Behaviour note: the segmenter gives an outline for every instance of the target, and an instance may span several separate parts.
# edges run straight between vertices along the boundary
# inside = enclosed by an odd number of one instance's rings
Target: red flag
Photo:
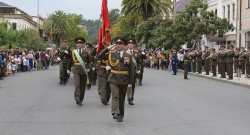
[[[110,23],[108,9],[107,4],[107,0],[102,0],[102,5],[101,14],[100,18],[102,22],[102,24],[99,30],[99,36],[98,43],[97,54],[98,56],[99,52],[105,48],[110,45],[111,38]]]

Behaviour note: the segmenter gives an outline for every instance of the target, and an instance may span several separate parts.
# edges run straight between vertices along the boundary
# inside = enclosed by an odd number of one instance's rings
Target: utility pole
[[[40,22],[39,17],[39,0],[37,0],[37,29],[39,32],[39,20]]]

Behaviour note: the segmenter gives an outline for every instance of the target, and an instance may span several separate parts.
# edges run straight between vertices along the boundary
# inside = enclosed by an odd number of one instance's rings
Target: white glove
[[[67,73],[71,73],[71,71],[69,70],[67,70]]]
[[[115,48],[116,46],[116,44],[112,45],[111,45],[107,47],[109,51],[110,50],[111,50]]]
[[[136,73],[139,74],[140,74],[140,70],[137,70]]]
[[[89,70],[91,69],[87,69],[87,72],[91,71]]]
[[[57,59],[58,61],[62,61],[61,60],[58,56]]]
[[[145,52],[142,52],[143,55],[145,55]]]
[[[67,54],[68,54],[68,51],[67,50],[63,51]]]
[[[128,84],[128,88],[132,87],[132,85],[130,84]]]
[[[110,66],[106,66],[106,70],[111,70],[111,67]]]
[[[92,68],[92,70],[95,70],[95,68]]]
[[[98,44],[97,46],[94,47],[97,48],[98,48]]]

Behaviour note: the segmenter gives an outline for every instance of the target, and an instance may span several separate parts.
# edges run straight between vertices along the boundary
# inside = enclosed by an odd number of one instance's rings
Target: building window
[[[248,48],[250,45],[250,31],[246,33],[245,34],[246,43],[245,47]]]
[[[13,30],[17,30],[17,23],[12,23],[12,28]]]
[[[228,7],[228,21],[230,21],[230,5],[228,5],[227,9]]]
[[[246,0],[246,8],[250,8],[250,0]]]
[[[223,18],[225,18],[225,6],[223,6]]]
[[[232,12],[232,19],[235,20],[235,4],[232,4],[233,11]]]

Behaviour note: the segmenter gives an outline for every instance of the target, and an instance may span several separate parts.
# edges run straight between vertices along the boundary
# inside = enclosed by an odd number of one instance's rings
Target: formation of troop
[[[226,72],[228,76],[227,80],[231,80],[235,77],[240,77],[242,73],[243,74],[246,74],[246,78],[250,78],[250,48],[249,46],[246,50],[244,47],[234,49],[234,45],[229,45],[227,49],[224,45],[221,45],[221,46],[217,52],[216,49],[205,46],[205,50],[203,52],[200,46],[196,49],[197,48],[187,49],[185,50],[184,59],[184,79],[187,79],[188,71],[189,73],[190,69],[195,73],[201,74],[202,72],[202,67],[203,63],[202,63],[204,60],[204,65],[205,75],[209,75],[209,72],[212,71],[212,77],[216,77],[217,75],[217,71],[220,75],[221,74],[220,78],[226,78]],[[173,70],[174,74],[172,75],[176,75],[176,64],[177,60],[176,47],[173,47],[172,60]],[[235,72],[236,76],[233,76],[233,72]]]
[[[89,90],[91,87],[91,85],[96,85],[96,81],[98,80],[98,92],[102,104],[107,105],[109,104],[110,99],[112,100],[111,113],[113,115],[113,119],[117,119],[118,122],[122,122],[124,115],[124,110],[126,95],[129,105],[134,105],[134,97],[136,85],[142,86],[143,72],[144,65],[144,61],[147,57],[143,51],[141,45],[135,46],[136,42],[134,38],[129,38],[127,39],[120,36],[116,36],[112,41],[116,44],[108,46],[97,54],[98,47],[96,43],[87,43],[83,37],[79,37],[75,38],[76,48],[73,49],[69,47],[66,40],[63,41],[60,48],[57,49],[56,56],[58,61],[60,61],[60,78],[60,84],[66,85],[68,81],[70,74],[68,70],[73,73],[74,85],[74,98],[77,105],[81,106],[84,99],[85,89]]]

